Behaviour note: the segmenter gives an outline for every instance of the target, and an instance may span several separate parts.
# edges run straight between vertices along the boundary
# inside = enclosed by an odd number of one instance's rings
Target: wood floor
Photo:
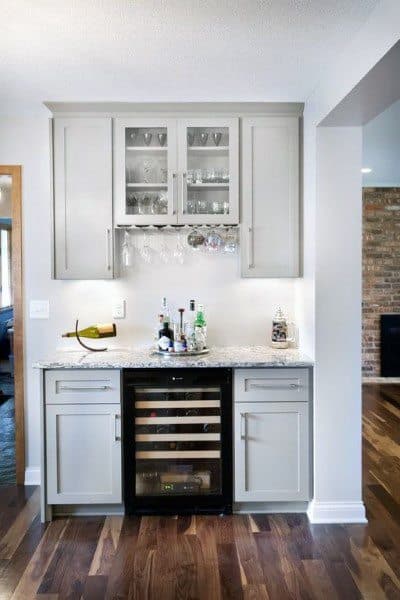
[[[335,600],[400,598],[400,409],[392,399],[400,396],[400,386],[370,386],[364,387],[364,493],[369,519],[368,525],[310,525],[303,515],[261,515],[222,517],[200,517],[92,518],[58,519],[47,526],[41,525],[38,514],[38,489],[10,487],[0,488],[0,600],[11,598],[21,600],[35,599],[50,600],[83,598],[89,600],[134,598],[138,600],[198,599],[210,600],[219,599],[270,600],[300,599]]]

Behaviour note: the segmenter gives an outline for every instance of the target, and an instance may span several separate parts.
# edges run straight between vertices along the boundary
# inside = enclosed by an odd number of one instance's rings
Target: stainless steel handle
[[[188,173],[184,172],[182,173],[181,186],[181,214],[184,214],[184,202],[187,192],[187,188],[185,187],[187,174]]]
[[[253,228],[249,226],[248,231],[248,267],[249,269],[254,268],[254,237]]]
[[[111,230],[112,229],[108,228],[106,230],[106,268],[107,270],[111,270],[110,253],[110,244]]]
[[[174,172],[172,174],[172,214],[175,215],[176,215],[177,212],[176,207],[176,188],[177,174],[178,173]]]
[[[241,420],[240,425],[240,436],[241,440],[245,440],[246,438],[246,413],[241,413],[240,416]]]
[[[60,386],[58,388],[59,391],[72,391],[76,392],[89,391],[102,391],[106,390],[111,389],[111,386],[104,385],[104,386],[81,387]]]
[[[267,390],[276,389],[286,389],[287,387],[291,389],[297,389],[300,387],[299,384],[291,383],[292,384],[279,385],[281,384],[275,382],[271,382],[271,384],[261,384],[251,383],[249,386],[250,389],[263,389]]]
[[[121,441],[121,437],[120,420],[120,416],[119,414],[115,414],[114,417],[114,440],[117,441]]]

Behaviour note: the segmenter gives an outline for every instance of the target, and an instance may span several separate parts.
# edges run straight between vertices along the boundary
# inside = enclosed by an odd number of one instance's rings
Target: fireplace
[[[381,376],[386,377],[396,377],[400,376],[400,314],[383,314],[381,317]]]

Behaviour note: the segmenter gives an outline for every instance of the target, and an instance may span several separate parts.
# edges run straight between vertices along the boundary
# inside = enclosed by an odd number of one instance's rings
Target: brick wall
[[[400,313],[400,188],[364,188],[363,193],[363,344],[362,352],[363,358],[363,376],[380,376],[380,314],[385,313]]]

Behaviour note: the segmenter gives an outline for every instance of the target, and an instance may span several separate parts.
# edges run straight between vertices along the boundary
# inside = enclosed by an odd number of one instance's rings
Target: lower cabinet
[[[47,404],[46,409],[46,444],[47,466],[47,504],[106,504],[122,502],[121,483],[121,421],[120,404]]]
[[[238,370],[235,374],[235,429],[234,433],[235,457],[235,489],[234,498],[236,502],[278,502],[305,501],[310,499],[310,454],[309,409],[308,394],[308,372],[304,370],[275,369]]]

